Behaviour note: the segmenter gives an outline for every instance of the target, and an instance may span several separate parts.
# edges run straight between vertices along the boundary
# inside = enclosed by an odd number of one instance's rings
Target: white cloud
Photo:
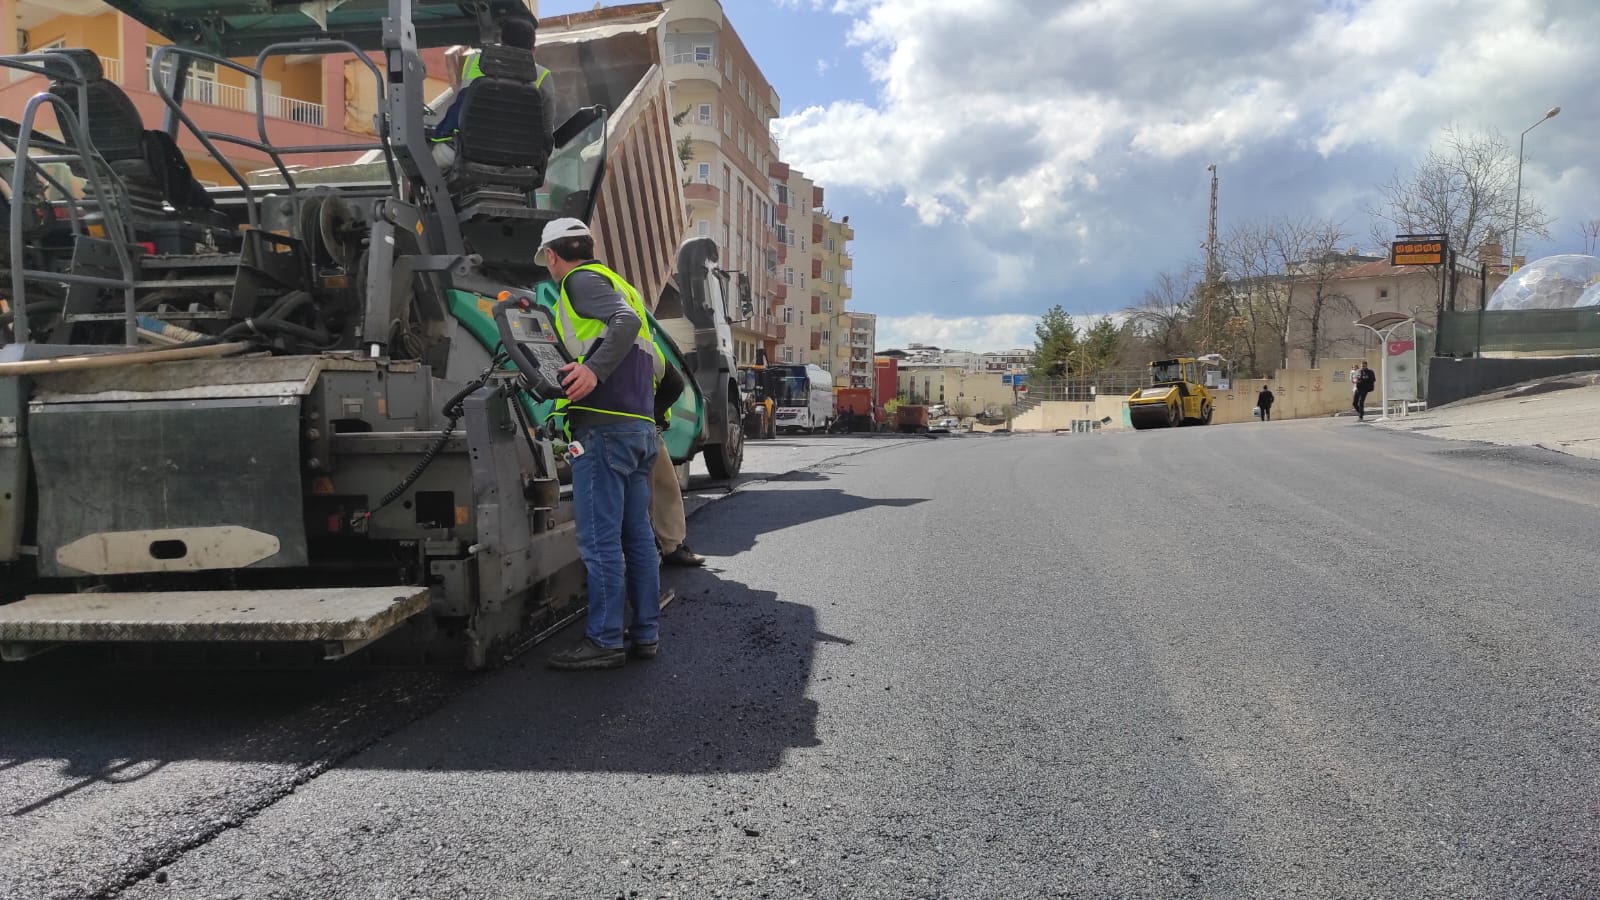
[[[898,316],[879,316],[877,320],[876,342],[879,349],[904,348],[915,342],[943,348],[962,349],[984,352],[1033,346],[1034,340],[1033,329],[1039,317],[1025,314],[1000,314],[987,316],[943,317],[928,315]]]
[[[1539,133],[1541,153],[1529,155],[1527,184],[1552,188],[1545,205],[1560,217],[1592,216],[1592,196],[1561,195],[1556,186],[1595,184],[1597,167],[1585,136],[1600,113],[1592,39],[1600,30],[1600,1],[1573,0],[1054,0],[812,0],[849,19],[849,40],[874,80],[875,96],[798,109],[776,124],[785,158],[820,183],[901,201],[925,225],[959,225],[1006,249],[1008,283],[994,285],[1001,308],[1020,308],[1024,292],[1040,283],[1073,285],[1093,270],[1114,270],[1127,282],[1191,254],[1204,224],[1205,164],[1218,161],[1224,178],[1224,221],[1251,209],[1346,216],[1352,233],[1367,233],[1357,216],[1362,195],[1417,155],[1448,124],[1496,128],[1513,136],[1552,104],[1565,104],[1561,137],[1552,124]],[[973,280],[994,276],[980,260],[972,260]],[[1118,308],[1133,297],[1125,295],[1096,308]]]
[[[914,343],[943,348],[985,352],[1034,347],[1035,341],[1035,328],[1041,316],[1028,314],[994,314],[990,315],[953,317],[932,315],[890,316],[880,315],[877,320],[876,342],[879,349],[905,348]],[[1099,316],[1077,314],[1070,316],[1081,331],[1090,327]]]

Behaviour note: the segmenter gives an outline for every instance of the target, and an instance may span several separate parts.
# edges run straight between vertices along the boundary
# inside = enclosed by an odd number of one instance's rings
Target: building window
[[[795,283],[795,275],[794,268],[790,266],[786,266],[783,270],[784,283],[789,286],[793,286]]]
[[[699,163],[697,167],[697,180],[701,183],[710,183],[710,178],[711,168],[709,163]]]
[[[711,104],[699,104],[697,112],[697,120],[699,124],[706,125],[714,125],[713,108]]]
[[[722,190],[729,193],[732,189],[732,179],[731,168],[724,164],[722,172],[723,176],[722,181]]]
[[[711,237],[711,223],[707,220],[700,220],[697,224],[697,234],[701,237]]]
[[[725,64],[724,62],[726,76],[728,79],[732,79],[734,75],[732,59],[731,56],[725,58]]]
[[[832,284],[834,279],[833,278],[833,271],[830,269],[824,269],[824,281],[827,283]]]
[[[705,64],[714,62],[713,55],[713,48],[708,45],[696,45],[694,48],[694,59],[696,63]]]
[[[731,112],[725,110],[723,124],[723,128],[725,135],[730,137],[734,134],[733,127],[733,121]]]
[[[802,252],[806,252],[807,248],[807,244],[806,239],[803,235],[799,239],[799,250]]]
[[[1387,299],[1389,295],[1389,291],[1385,288],[1386,289],[1379,289],[1378,294],[1378,299]]]
[[[787,305],[782,308],[782,321],[786,324],[793,324],[793,308]]]
[[[823,301],[823,308],[825,312],[832,313],[833,309],[833,303],[831,298]]]
[[[826,242],[827,250],[829,253],[835,252],[835,238],[829,237]]]

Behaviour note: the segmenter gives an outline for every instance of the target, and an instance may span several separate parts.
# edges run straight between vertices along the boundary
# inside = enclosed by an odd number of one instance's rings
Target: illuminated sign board
[[[1444,265],[1449,254],[1448,239],[1446,235],[1399,235],[1391,245],[1391,266],[1435,266]]]

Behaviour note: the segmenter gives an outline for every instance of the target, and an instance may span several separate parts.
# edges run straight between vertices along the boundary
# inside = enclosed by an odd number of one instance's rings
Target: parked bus
[[[770,391],[776,410],[776,422],[778,430],[818,432],[827,428],[835,416],[835,407],[832,375],[817,365],[779,365],[769,367]]]

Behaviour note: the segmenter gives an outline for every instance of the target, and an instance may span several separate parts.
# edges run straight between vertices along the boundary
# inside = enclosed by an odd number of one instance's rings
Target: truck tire
[[[738,414],[738,407],[730,401],[727,414],[727,431],[724,442],[705,447],[704,456],[710,476],[719,480],[732,480],[738,477],[742,466],[744,447],[742,421]]]

